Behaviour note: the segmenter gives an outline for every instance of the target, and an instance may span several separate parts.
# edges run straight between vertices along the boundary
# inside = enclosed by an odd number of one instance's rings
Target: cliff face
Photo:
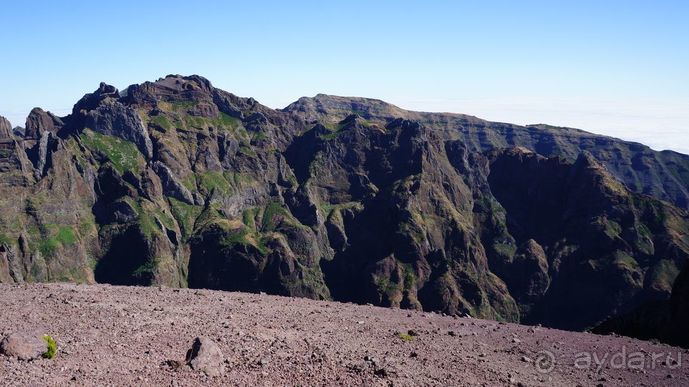
[[[687,212],[687,156],[654,152],[642,146],[574,130],[489,123],[468,116],[407,112],[379,101],[325,96],[301,100],[280,112],[217,89],[201,77],[170,76],[152,83],[131,86],[123,92],[104,84],[77,102],[71,115],[60,118],[39,109],[32,110],[23,133],[11,130],[5,119],[0,121],[0,282],[66,281],[193,287],[250,291],[375,304],[543,324],[570,329],[584,329],[650,305],[687,300],[675,280],[689,256],[689,218]],[[636,191],[673,201],[676,206]]]

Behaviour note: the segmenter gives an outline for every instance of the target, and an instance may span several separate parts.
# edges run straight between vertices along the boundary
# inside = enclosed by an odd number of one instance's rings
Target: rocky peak
[[[98,107],[102,101],[109,99],[119,99],[119,93],[118,89],[111,85],[106,84],[105,82],[101,82],[98,88],[92,93],[87,94],[74,105],[73,114],[78,115],[83,110],[92,110]]]
[[[580,179],[583,185],[595,186],[611,195],[627,196],[627,188],[609,172],[605,166],[601,163],[589,152],[586,151],[581,153],[574,163],[571,172],[572,179]]]
[[[118,90],[112,86],[101,83],[98,89],[92,93],[85,95],[74,107],[70,122],[73,132],[80,133],[86,128],[105,135],[118,137],[124,140],[133,142],[144,156],[149,159],[153,156],[153,146],[147,129],[136,110],[125,103],[127,98],[120,98]]]
[[[17,137],[23,138],[25,134],[25,128],[19,126],[15,126],[13,129],[13,134]]]
[[[0,117],[0,140],[12,138],[12,134],[13,132],[11,124],[5,117],[1,116]]]
[[[213,91],[214,89],[209,80],[197,75],[187,76],[173,75],[169,75],[154,82],[146,82],[142,84],[129,86],[126,92],[126,96],[125,101],[131,104],[146,105],[151,105],[155,106],[159,102],[191,101],[196,100],[201,101],[212,100]]]
[[[377,118],[375,119],[388,118],[409,118],[409,113],[393,105],[380,100],[367,98],[353,97],[342,97],[323,94],[319,94],[314,97],[302,97],[297,101],[287,106],[283,111],[290,112],[301,116],[308,120],[322,120],[324,119],[340,121],[345,118],[351,113],[355,113],[366,119]]]
[[[42,132],[49,132],[55,134],[64,126],[64,122],[60,118],[49,112],[47,112],[42,109],[37,107],[32,110],[26,120],[24,135],[24,138],[29,139],[40,139]]]

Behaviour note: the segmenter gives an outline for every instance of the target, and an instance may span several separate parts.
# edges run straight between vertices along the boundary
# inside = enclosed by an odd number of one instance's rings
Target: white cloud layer
[[[642,143],[656,150],[669,149],[689,155],[689,102],[683,101],[631,100],[627,99],[623,101],[582,99],[554,99],[548,100],[525,97],[510,98],[492,99],[416,100],[412,99],[398,101],[400,106],[408,109],[417,110],[457,112],[474,115],[487,120],[513,123],[521,125],[543,123],[552,125],[579,128],[590,132]]]

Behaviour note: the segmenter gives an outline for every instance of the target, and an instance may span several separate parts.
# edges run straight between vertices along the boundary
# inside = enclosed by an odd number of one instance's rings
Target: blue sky
[[[357,1],[131,1],[104,2],[68,1],[7,1],[2,3],[0,45],[0,114],[21,126],[31,107],[39,106],[64,116],[84,93],[93,91],[102,80],[121,88],[172,73],[204,75],[216,86],[242,96],[252,96],[270,107],[283,107],[297,98],[321,93],[376,97],[409,109],[466,113],[492,120],[519,123],[545,123],[575,127],[646,143],[657,149],[673,149],[689,154],[689,2],[683,1]]]

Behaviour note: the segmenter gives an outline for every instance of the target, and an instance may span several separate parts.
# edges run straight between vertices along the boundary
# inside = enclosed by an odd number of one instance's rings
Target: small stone
[[[408,330],[408,335],[413,337],[418,336],[418,333],[416,331],[412,330]]]
[[[449,331],[448,334],[450,336],[454,336],[452,337],[456,336],[456,333],[453,331]]]
[[[522,356],[521,359],[522,362],[526,362],[529,363],[533,361],[529,358],[530,357],[525,356]]]
[[[411,352],[409,356],[412,358],[417,358],[418,356],[419,355],[415,352]]]
[[[162,367],[168,368],[174,371],[176,371],[182,368],[183,366],[182,362],[175,360],[166,360],[161,364],[161,368]]]
[[[224,358],[220,349],[216,343],[207,337],[197,337],[194,341],[192,347],[187,353],[186,360],[192,369],[203,372],[207,375],[212,377],[222,375],[224,372],[224,365],[223,367]]]

